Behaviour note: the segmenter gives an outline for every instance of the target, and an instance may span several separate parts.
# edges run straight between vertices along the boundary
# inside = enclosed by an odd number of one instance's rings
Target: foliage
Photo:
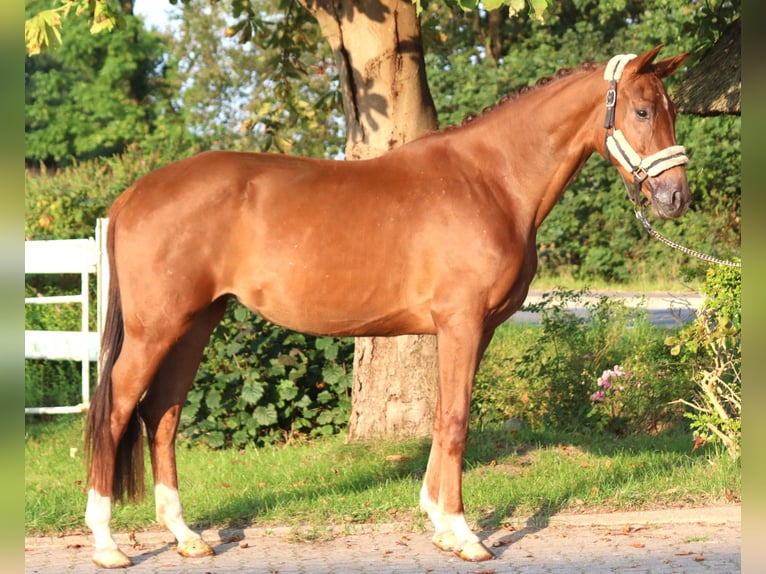
[[[709,266],[703,292],[706,296],[705,304],[696,321],[675,336],[667,338],[666,343],[671,347],[670,352],[689,366],[698,391],[692,401],[678,399],[693,410],[687,414],[696,438],[695,448],[708,442],[715,445],[723,445],[733,458],[739,458],[741,443],[741,272],[738,268],[718,266]]]
[[[457,4],[464,10],[468,11],[480,8],[487,11],[496,10],[507,5],[510,16],[517,15],[528,5],[529,14],[540,21],[544,21],[544,14],[546,9],[549,4],[549,0],[484,0],[480,2],[479,0],[456,0]],[[420,5],[420,0],[416,0],[419,7]]]
[[[114,3],[107,0],[62,0],[61,5],[55,8],[40,11],[25,21],[25,39],[28,55],[36,55],[49,48],[56,48],[62,45],[62,36],[60,31],[62,15],[64,18],[74,9],[77,15],[87,14],[90,21],[89,33],[94,34],[103,31],[111,31],[120,19],[120,14],[115,8]]]
[[[309,336],[276,327],[242,307],[231,304],[230,316],[222,322],[215,332],[186,403],[181,419],[182,436],[215,448],[229,445],[243,447],[249,444],[261,445],[291,439],[297,436],[321,436],[337,433],[347,423],[350,406],[351,366],[353,347],[351,340]]]
[[[741,16],[741,0],[707,0],[696,3],[693,24],[686,29],[697,39],[698,45],[694,48],[697,53],[703,52],[715,43],[729,24]]]
[[[44,166],[25,170],[25,239],[32,240],[82,238],[92,237],[97,219],[107,216],[108,208],[118,195],[143,175],[172,161],[191,155],[200,149],[197,143],[182,132],[166,131],[160,136],[143,141],[143,145],[132,144],[123,154],[79,162],[58,170],[49,170]]]
[[[28,360],[25,365],[24,407],[33,407],[76,405],[82,403],[81,388],[78,382],[81,376],[81,368],[80,363],[74,361]],[[91,380],[95,380],[95,370],[91,369]]]
[[[487,352],[477,375],[472,414],[475,423],[481,427],[500,424],[509,419],[519,419],[534,430],[577,430],[588,429],[623,434],[655,433],[682,421],[683,408],[669,404],[676,398],[690,396],[691,387],[684,372],[669,360],[663,342],[665,334],[663,328],[651,326],[643,309],[628,309],[623,302],[602,296],[587,296],[586,292],[557,290],[544,296],[543,302],[524,307],[541,313],[540,326],[521,328],[508,324],[501,327]],[[599,381],[609,369],[631,372],[630,382],[623,382],[617,398],[614,387],[606,400],[595,400],[605,387]],[[574,314],[567,308],[574,304],[584,307],[587,314],[583,317]]]
[[[143,29],[138,19],[126,14],[122,25],[110,34],[89,34],[87,18],[75,18],[61,33],[65,41],[60,48],[25,60],[25,157],[28,166],[42,161],[49,166],[69,165],[75,158],[80,160],[119,153],[134,141],[145,141],[168,124],[180,125],[178,114],[168,103],[171,98],[167,77],[170,72],[163,62],[164,44],[159,36]],[[27,5],[28,12],[42,5],[50,4],[49,0],[37,0]]]
[[[343,129],[339,85],[332,55],[308,13],[295,3],[266,0],[255,2],[235,2],[231,7],[202,0],[190,0],[183,3],[169,51],[170,58],[178,64],[179,99],[187,117],[188,128],[205,139],[206,147],[248,150],[272,151],[317,157],[332,157],[338,155],[343,145]],[[263,14],[272,14],[284,10],[284,18],[265,18]],[[233,20],[227,13],[234,9]]]

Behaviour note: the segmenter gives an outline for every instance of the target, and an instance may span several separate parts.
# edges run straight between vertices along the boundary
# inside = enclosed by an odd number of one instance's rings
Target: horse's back
[[[297,330],[327,334],[385,334],[434,332],[431,310],[434,298],[469,288],[482,289],[496,281],[500,246],[494,235],[508,235],[492,205],[481,205],[483,199],[470,193],[471,183],[445,165],[437,169],[420,159],[408,162],[399,157],[352,162],[239,152],[207,152],[166,166],[140,179],[118,204],[121,224],[116,231],[122,266],[137,275],[151,268],[154,286],[138,281],[133,300],[167,297],[190,309],[232,293],[252,309],[275,322]]]
[[[141,178],[116,201],[110,214],[116,247],[116,260],[120,275],[132,277],[123,283],[125,305],[162,307],[162,300],[171,298],[176,306],[193,309],[226,294],[235,294],[247,305],[276,322],[304,331],[343,332],[362,322],[382,322],[395,315],[408,315],[404,309],[419,305],[411,296],[404,295],[406,279],[401,275],[386,273],[402,255],[397,243],[405,235],[389,228],[400,221],[399,202],[369,201],[377,194],[360,180],[365,177],[344,162],[265,154],[229,152],[207,152],[166,165]],[[386,294],[387,308],[373,309],[381,291],[404,294],[398,303]],[[401,319],[398,328],[405,328],[410,319]]]

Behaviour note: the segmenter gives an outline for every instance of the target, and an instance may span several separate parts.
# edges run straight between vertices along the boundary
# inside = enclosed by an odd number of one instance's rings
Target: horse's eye
[[[641,119],[648,119],[649,115],[649,113],[647,109],[641,108],[642,109],[637,109],[636,112],[637,116]]]

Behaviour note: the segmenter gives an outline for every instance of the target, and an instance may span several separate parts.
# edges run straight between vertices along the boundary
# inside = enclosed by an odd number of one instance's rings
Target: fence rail
[[[90,403],[90,362],[98,362],[101,329],[105,312],[106,299],[103,294],[108,284],[108,269],[105,246],[107,219],[98,219],[94,238],[65,240],[25,241],[25,274],[79,274],[81,279],[79,294],[25,297],[25,304],[49,304],[76,303],[81,305],[80,331],[55,331],[25,330],[25,359],[72,360],[81,362],[81,402],[76,405],[25,407],[25,414],[56,414],[85,412]],[[97,275],[97,330],[93,332],[89,330],[90,297],[89,280],[92,273]]]

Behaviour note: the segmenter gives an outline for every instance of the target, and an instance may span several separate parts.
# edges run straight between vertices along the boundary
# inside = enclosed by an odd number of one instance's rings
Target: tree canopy
[[[25,156],[28,164],[42,162],[50,166],[62,166],[77,160],[109,156],[123,151],[130,143],[146,139],[167,123],[177,122],[178,116],[172,105],[173,94],[167,76],[165,43],[161,37],[144,29],[139,21],[126,11],[121,18],[122,24],[110,34],[90,34],[88,20],[75,18],[61,32],[62,42],[58,49],[26,58],[25,66],[26,102]],[[27,12],[31,13],[46,2],[38,0],[27,4]]]

